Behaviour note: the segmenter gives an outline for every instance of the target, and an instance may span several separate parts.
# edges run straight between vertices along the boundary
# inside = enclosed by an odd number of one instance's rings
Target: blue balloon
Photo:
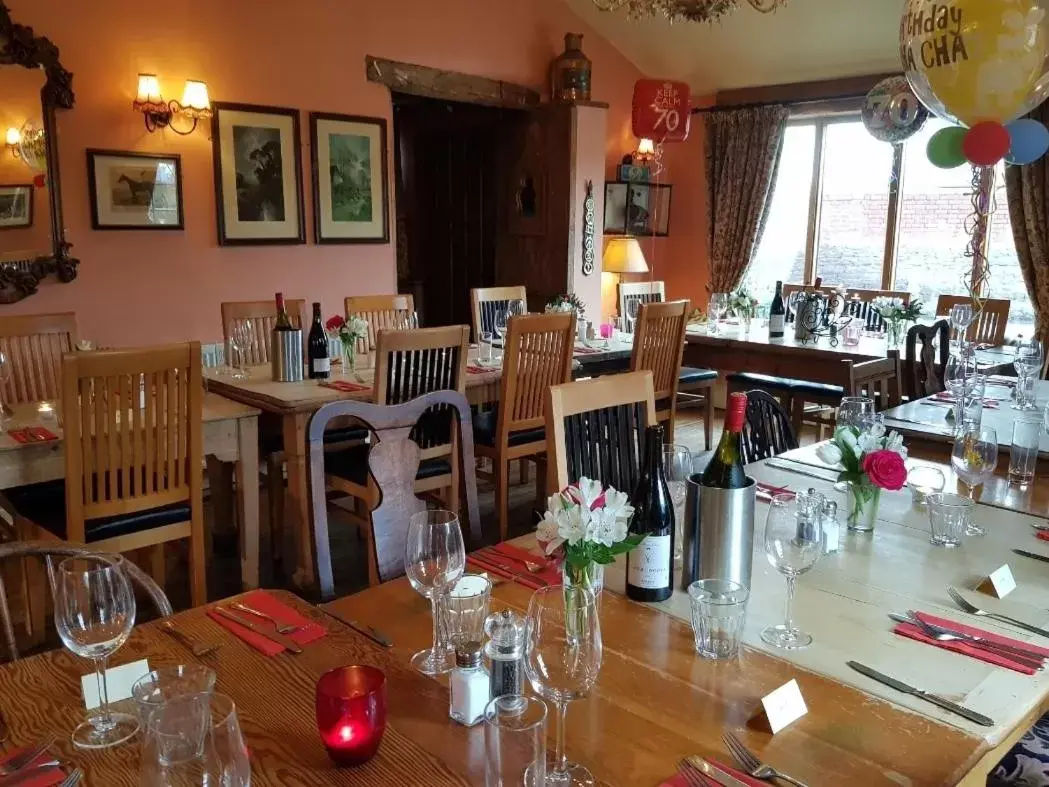
[[[1006,127],[1010,135],[1011,147],[1006,159],[1010,164],[1023,165],[1030,164],[1043,156],[1049,149],[1049,129],[1039,121],[1025,118],[1011,122]]]

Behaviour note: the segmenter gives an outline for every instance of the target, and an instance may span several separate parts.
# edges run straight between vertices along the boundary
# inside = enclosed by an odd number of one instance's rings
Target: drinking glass
[[[960,546],[962,537],[968,530],[971,525],[970,518],[975,505],[973,501],[961,495],[946,493],[936,493],[929,496],[928,503],[931,535],[930,542],[934,545],[949,548]]]
[[[443,621],[448,643],[454,650],[469,642],[483,642],[484,622],[488,616],[492,584],[485,576],[474,574],[464,574],[448,592],[443,601]]]
[[[842,331],[843,335],[843,342],[846,347],[854,347],[859,345],[862,337],[865,325],[863,321],[859,318],[853,316],[844,326]]]
[[[968,498],[975,502],[974,489],[993,475],[998,459],[998,441],[995,428],[984,427],[970,430],[958,435],[955,439],[952,452],[952,465],[956,474],[968,489]],[[979,536],[985,535],[985,530],[980,526],[970,523],[966,529],[966,535]]]
[[[986,379],[984,375],[975,374],[962,378],[954,379],[948,383],[948,389],[954,398],[953,409],[954,423],[956,434],[960,434],[980,428],[982,421],[983,404],[986,387]]]
[[[938,468],[922,465],[914,468],[907,473],[907,485],[910,489],[912,494],[912,502],[920,508],[927,505],[929,496],[943,491],[946,481],[944,474]]]
[[[862,430],[869,426],[875,412],[875,407],[873,399],[861,396],[843,397],[836,413],[836,426],[853,426]]]
[[[499,338],[502,344],[506,334],[509,316],[508,311],[503,309],[496,309],[493,318],[493,327],[496,334]]]
[[[546,783],[546,742],[547,708],[543,701],[533,697],[514,695],[505,695],[493,699],[486,708],[484,720],[486,754],[485,767],[485,787],[543,787]]]
[[[527,615],[528,627],[528,652],[524,668],[534,691],[543,698],[553,703],[557,709],[556,746],[553,760],[547,763],[546,785],[570,786],[594,784],[593,776],[585,766],[568,762],[565,755],[565,718],[568,702],[585,697],[596,683],[602,660],[602,644],[598,611],[594,595],[584,587],[545,587],[536,591],[531,598]]]
[[[966,343],[965,335],[967,328],[974,322],[975,316],[971,304],[965,303],[953,305],[950,314],[950,320],[952,331],[957,338],[959,346],[964,346]]]
[[[809,520],[801,527],[798,504],[793,494],[778,494],[771,501],[765,528],[764,543],[766,556],[770,564],[786,578],[787,588],[784,623],[767,627],[761,633],[762,640],[773,647],[788,649],[804,648],[812,643],[812,636],[795,628],[792,617],[792,607],[797,577],[805,573],[814,566],[823,549],[823,537],[821,524],[818,518]]]
[[[134,625],[136,612],[135,597],[121,557],[117,555],[95,555],[65,559],[59,564],[54,580],[55,623],[58,633],[64,644],[71,652],[94,663],[100,703],[72,733],[72,741],[77,748],[99,749],[114,746],[131,738],[139,729],[139,720],[131,714],[112,712],[109,707],[105,675],[107,659],[126,642]]]
[[[411,660],[411,665],[425,675],[442,674],[450,670],[452,665],[447,648],[442,646],[441,629],[443,598],[463,575],[465,566],[465,549],[458,518],[453,512],[442,510],[428,510],[413,514],[410,519],[405,558],[406,572],[411,585],[420,594],[430,599],[433,619],[433,646],[414,655]]]
[[[234,323],[231,335],[231,349],[236,351],[238,360],[237,369],[233,376],[238,379],[242,379],[248,376],[247,372],[248,360],[252,357],[255,343],[255,334],[250,320],[239,320]]]
[[[494,356],[493,346],[494,336],[491,331],[481,331],[479,338],[480,342],[479,351],[479,360],[483,363],[492,365]]]
[[[691,451],[684,445],[674,444],[664,447],[664,468],[667,483],[675,513],[675,520],[679,525],[675,528],[674,551],[674,565],[679,568],[682,564],[683,552],[684,512],[688,480],[694,472]]]
[[[215,783],[216,787],[249,787],[251,783],[251,770],[249,754],[239,723],[236,707],[233,699],[226,695],[218,693],[212,695],[210,706],[211,733],[209,743],[212,761],[220,776],[219,780]]]
[[[508,301],[506,307],[507,317],[518,316],[522,315],[526,313],[526,309],[524,301],[519,299]]]
[[[11,365],[8,357],[6,353],[0,351],[0,429],[2,429],[4,424],[8,419],[8,408],[4,401],[3,393],[11,376]]]
[[[632,298],[627,301],[626,306],[629,332],[633,334],[639,312],[641,301],[637,298]]]
[[[1042,427],[1042,417],[1036,413],[1026,413],[1016,417],[1013,424],[1008,474],[1011,483],[1015,483],[1023,487],[1031,483],[1034,478],[1039,449],[1039,444]]]
[[[1015,400],[1011,408],[1018,410],[1035,410],[1036,406],[1033,395],[1033,383],[1036,376],[1040,373],[1044,359],[1042,344],[1037,339],[1031,338],[1020,343],[1016,348],[1014,358],[1014,366],[1017,373],[1017,382],[1014,389]]]
[[[722,659],[735,657],[738,652],[745,622],[746,606],[749,594],[747,588],[733,581],[717,579],[703,579],[690,584],[688,591],[691,607],[691,619],[694,632],[696,650],[703,658]]]

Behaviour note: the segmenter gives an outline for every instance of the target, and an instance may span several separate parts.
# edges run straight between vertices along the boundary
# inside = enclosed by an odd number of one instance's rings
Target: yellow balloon
[[[934,113],[948,120],[970,126],[982,121],[995,121],[1006,124],[1042,103],[1049,94],[1049,0],[907,0],[901,21],[900,36],[901,59],[910,84],[919,98]]]

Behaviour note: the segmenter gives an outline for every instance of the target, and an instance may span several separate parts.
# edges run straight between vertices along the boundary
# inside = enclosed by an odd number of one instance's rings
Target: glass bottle
[[[466,726],[473,726],[483,718],[485,709],[490,699],[489,676],[482,663],[481,646],[479,642],[466,642],[456,652],[456,666],[451,672],[449,682],[450,717],[455,721]]]
[[[583,34],[573,33],[565,33],[565,51],[553,61],[551,68],[551,100],[556,103],[571,103],[577,101],[589,101],[591,94],[591,62],[581,50]]]
[[[506,695],[524,695],[524,666],[526,627],[524,619],[507,609],[489,615],[485,622],[484,629],[489,638],[484,650],[490,661],[490,696],[494,698]]]

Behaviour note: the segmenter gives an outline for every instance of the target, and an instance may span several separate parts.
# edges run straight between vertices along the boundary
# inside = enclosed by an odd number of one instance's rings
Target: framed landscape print
[[[272,107],[214,102],[212,124],[218,233],[220,245],[277,244],[305,244],[304,217],[298,110]]]
[[[28,228],[33,224],[33,186],[30,184],[0,185],[0,230],[5,229]]]
[[[132,152],[88,149],[87,154],[89,192],[93,230],[117,229],[180,230],[184,227],[182,204],[181,160],[178,154],[151,154]]]
[[[385,243],[389,241],[387,185],[388,181],[386,123],[385,119],[311,112],[310,119],[315,243]]]

